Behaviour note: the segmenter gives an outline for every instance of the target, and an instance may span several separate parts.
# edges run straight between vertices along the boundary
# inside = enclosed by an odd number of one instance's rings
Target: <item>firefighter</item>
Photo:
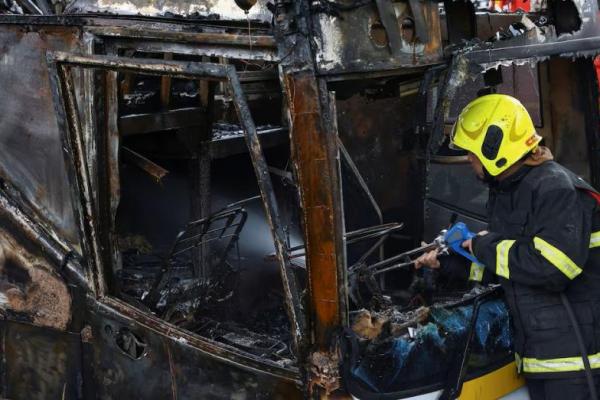
[[[464,109],[455,123],[451,138],[451,147],[466,150],[472,167],[478,177],[489,185],[488,214],[488,231],[481,232],[473,239],[463,244],[483,265],[470,265],[470,279],[481,280],[492,276],[502,285],[513,322],[515,356],[518,370],[525,376],[531,399],[589,400],[595,397],[592,374],[600,374],[600,220],[599,207],[600,195],[581,178],[554,161],[549,149],[539,145],[541,140],[527,111],[519,101],[507,95],[491,94],[475,99]],[[424,255],[417,260],[417,267],[440,268],[440,262],[435,251]]]

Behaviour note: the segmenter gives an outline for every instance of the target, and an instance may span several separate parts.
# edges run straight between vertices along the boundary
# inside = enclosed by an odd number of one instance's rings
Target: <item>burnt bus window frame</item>
[[[286,306],[291,326],[293,347],[297,355],[298,344],[303,340],[304,326],[299,294],[290,277],[291,273],[283,229],[272,184],[255,126],[235,69],[233,65],[192,62],[145,60],[108,56],[81,56],[63,52],[48,52],[47,57],[58,124],[62,137],[69,178],[72,182],[71,191],[82,242],[82,251],[92,282],[91,289],[97,300],[104,304],[127,312],[131,317],[153,326],[154,330],[168,336],[179,335],[200,350],[217,355],[226,361],[245,365],[249,368],[258,369],[298,383],[301,375],[296,367],[285,367],[226,345],[208,340],[198,335],[190,333],[109,295],[104,278],[104,266],[99,236],[98,215],[88,163],[93,163],[86,151],[84,133],[79,114],[72,69],[103,71],[108,74],[123,71],[146,75],[163,76],[193,80],[206,79],[224,83],[229,86],[255,171],[263,204],[271,229],[283,282]]]

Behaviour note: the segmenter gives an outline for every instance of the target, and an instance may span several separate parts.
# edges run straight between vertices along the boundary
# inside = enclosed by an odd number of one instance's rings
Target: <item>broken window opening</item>
[[[108,129],[99,156],[107,170],[98,190],[106,195],[100,203],[100,216],[109,213],[114,220],[99,220],[103,226],[113,226],[114,231],[100,233],[106,247],[104,268],[109,292],[141,310],[153,314],[174,325],[224,345],[231,346],[284,367],[293,366],[296,361],[294,349],[302,331],[289,318],[290,294],[298,296],[296,280],[304,286],[305,270],[301,264],[289,262],[285,249],[301,244],[298,198],[291,176],[287,132],[281,121],[281,106],[260,118],[269,118],[269,122],[255,131],[247,108],[241,96],[239,81],[232,79],[234,67],[214,64],[168,64],[172,69],[187,68],[200,72],[172,73],[173,78],[155,62],[140,63],[136,58],[112,58],[114,65],[123,62],[126,72],[99,74],[107,84],[97,91],[101,125]],[[170,103],[164,100],[191,91],[201,93],[191,102],[201,103],[190,112],[190,102]],[[103,60],[81,58],[78,65],[106,68]],[[264,155],[248,135],[257,134],[266,150]],[[281,275],[281,262],[285,263],[286,283],[293,287],[285,289]],[[292,300],[297,324],[299,298]],[[257,87],[253,101],[258,105],[261,97]],[[240,119],[229,111],[230,106],[246,119]],[[110,133],[113,126],[121,127],[115,136]],[[255,76],[248,78],[251,84],[261,80]],[[251,150],[244,144],[245,139],[253,143]],[[200,219],[193,211],[199,207]],[[273,171],[274,183],[267,173]],[[281,246],[274,243],[274,234]]]
[[[256,355],[284,363],[291,362],[289,323],[285,314],[282,287],[276,264],[275,248],[271,240],[267,219],[262,210],[257,188],[248,154],[238,145],[238,154],[232,154],[236,142],[244,139],[230,95],[223,87],[217,87],[214,94],[212,115],[207,118],[216,122],[210,124],[211,158],[206,168],[210,170],[210,179],[201,190],[209,191],[210,214],[199,220],[184,222],[188,217],[181,215],[187,206],[189,214],[195,206],[194,193],[188,193],[181,187],[175,188],[183,197],[179,200],[172,200],[179,208],[177,221],[188,226],[178,233],[158,274],[153,276],[153,283],[137,299],[167,321],[193,332],[242,349]],[[284,204],[284,211],[292,211],[294,216],[285,215],[286,242],[289,247],[301,243],[298,222],[292,222],[292,218],[299,218],[298,206],[293,196],[280,184],[276,184],[279,204]],[[131,218],[135,209],[148,200],[123,196],[132,190],[128,189],[121,195],[121,207],[129,210],[126,217],[123,210],[116,214],[121,235],[127,235],[128,230],[123,222]],[[286,131],[281,125],[281,103],[274,114],[259,116],[266,124],[259,128],[259,135],[284,136]],[[169,142],[176,141],[184,134],[180,132],[163,133],[162,145],[150,151],[154,159],[182,158],[178,150],[166,155]],[[275,148],[281,155],[270,152],[269,167],[284,171],[289,165],[289,152],[286,148],[286,141],[280,139]],[[187,174],[184,165],[171,167],[181,180],[190,182],[194,172]],[[264,98],[259,88],[245,92],[250,100],[257,102]],[[204,273],[195,275],[193,266],[195,254],[203,264]],[[153,234],[173,225],[168,223],[149,227],[145,234]],[[256,70],[259,66],[239,62],[239,69],[248,76],[249,68]],[[136,138],[138,149],[154,139],[147,135]],[[140,263],[130,264],[123,262],[123,273],[132,268],[139,274]],[[156,214],[173,215],[168,204],[165,208],[156,210]],[[122,185],[135,184],[136,180],[129,180],[122,174]],[[213,144],[220,145],[221,149],[215,160]],[[303,275],[302,267],[293,267],[298,275]],[[153,251],[163,257],[166,251]],[[174,81],[172,90],[177,90]],[[259,285],[263,290],[255,291]],[[187,198],[192,200],[186,205]]]
[[[402,251],[417,246],[418,215],[415,210],[419,203],[419,162],[417,158],[420,141],[414,134],[415,114],[414,106],[419,90],[421,81],[412,76],[403,76],[368,80],[330,83],[330,90],[335,91],[341,154],[340,170],[342,182],[349,280],[349,294],[353,309],[364,307],[380,306],[382,295],[389,295],[395,285],[405,289],[410,285],[402,279],[395,279],[406,271],[399,271],[390,279],[383,275],[368,279],[360,272]],[[354,232],[380,227],[380,235],[368,237],[360,242],[349,241],[348,236]],[[406,299],[395,298],[392,302],[405,303]],[[372,296],[379,288],[383,289],[382,293]]]

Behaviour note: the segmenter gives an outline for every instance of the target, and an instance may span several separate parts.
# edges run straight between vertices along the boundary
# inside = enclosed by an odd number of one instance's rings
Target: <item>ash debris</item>
[[[180,257],[176,266],[171,269],[169,284],[159,292],[158,300],[150,305],[148,301],[149,295],[164,262],[157,255],[137,253],[133,250],[129,250],[124,258],[124,267],[118,274],[121,284],[121,292],[123,297],[145,308],[166,321],[203,337],[241,349],[262,358],[266,358],[283,366],[292,365],[294,358],[289,346],[290,339],[289,324],[277,293],[267,293],[266,303],[272,305],[265,308],[257,309],[255,313],[242,317],[234,313],[238,299],[234,296],[240,277],[240,271],[228,266],[225,273],[215,275],[205,280],[192,277],[192,261],[190,257]]]

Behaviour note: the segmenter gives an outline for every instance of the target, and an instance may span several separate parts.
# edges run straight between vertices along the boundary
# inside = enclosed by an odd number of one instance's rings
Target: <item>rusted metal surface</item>
[[[294,167],[297,178],[303,214],[304,243],[306,247],[306,261],[308,277],[308,298],[307,303],[310,339],[306,343],[302,357],[308,364],[305,372],[310,394],[317,397],[321,387],[325,391],[337,384],[326,378],[311,366],[311,354],[318,352],[326,357],[331,357],[334,351],[335,332],[347,319],[346,309],[343,237],[343,228],[338,169],[337,136],[334,113],[324,81],[320,83],[315,76],[311,44],[306,35],[301,35],[310,31],[310,19],[308,2],[280,3],[276,12],[277,36],[280,41],[279,52],[282,56],[281,69],[282,84],[286,95],[289,112],[290,137]],[[337,374],[333,368],[326,373],[329,378]],[[294,26],[289,25],[289,21],[294,21]]]
[[[286,76],[285,87],[289,97],[291,124],[291,136],[298,177],[301,189],[301,201],[303,205],[307,254],[307,262],[311,299],[312,321],[316,345],[326,347],[335,328],[339,325],[341,318],[340,302],[337,285],[337,256],[336,247],[339,231],[335,226],[333,195],[331,191],[335,169],[329,151],[330,142],[321,124],[319,97],[317,83],[313,76]]]
[[[41,258],[35,256],[23,249],[21,244],[12,237],[10,233],[0,230],[0,312],[15,314],[38,326],[43,326],[65,331],[71,319],[71,296],[62,278],[53,267]]]

